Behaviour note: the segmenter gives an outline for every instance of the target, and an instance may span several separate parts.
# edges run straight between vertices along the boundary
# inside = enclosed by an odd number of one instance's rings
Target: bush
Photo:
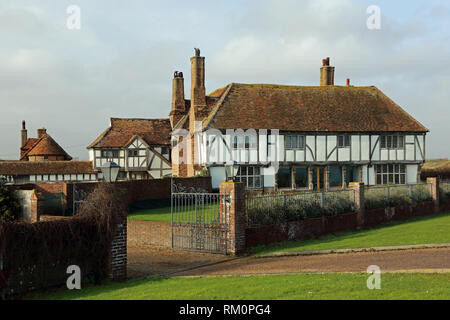
[[[18,200],[13,190],[6,185],[6,181],[4,179],[0,179],[0,221],[12,221],[17,220],[20,213],[20,205]]]
[[[0,253],[4,259],[4,269],[10,273],[8,287],[14,290],[15,294],[32,289],[46,288],[51,285],[63,284],[67,276],[64,270],[70,265],[79,265],[82,271],[83,279],[91,279],[97,284],[108,275],[111,243],[119,223],[125,219],[127,211],[123,200],[123,193],[116,189],[111,184],[100,184],[88,197],[81,207],[78,214],[70,218],[33,223],[0,221]]]
[[[348,193],[345,192],[344,195],[332,195],[326,194],[324,206],[321,208],[320,193],[308,193],[297,195],[280,195],[260,196],[248,199],[246,209],[248,225],[251,226],[277,224],[307,219],[316,218],[323,216],[335,216],[344,213],[354,212],[355,208],[354,204],[348,197]]]

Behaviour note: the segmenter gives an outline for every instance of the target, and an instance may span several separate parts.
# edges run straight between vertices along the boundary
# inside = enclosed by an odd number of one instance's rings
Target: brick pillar
[[[35,190],[34,190],[30,198],[30,222],[32,223],[40,221],[40,216],[45,213],[43,211],[44,209],[44,200],[41,194],[36,192]]]
[[[434,213],[439,213],[440,210],[439,205],[439,182],[438,178],[434,177],[429,177],[426,182],[430,185],[430,194],[433,200],[434,206]]]
[[[354,199],[356,208],[357,216],[357,225],[358,229],[361,229],[364,225],[365,208],[364,197],[364,183],[356,182],[352,182],[351,184],[350,182],[350,186],[354,191]],[[353,197],[353,193],[350,193],[350,196]]]
[[[243,183],[237,182],[224,182],[220,184],[221,204],[221,220],[224,219],[228,222],[229,228],[227,246],[227,253],[234,255],[237,255],[244,252],[246,246],[245,233],[246,229],[245,206],[245,189]]]
[[[125,280],[127,276],[127,219],[125,218],[123,222],[117,226],[117,229],[111,245],[111,251],[110,272],[109,277],[114,280]]]

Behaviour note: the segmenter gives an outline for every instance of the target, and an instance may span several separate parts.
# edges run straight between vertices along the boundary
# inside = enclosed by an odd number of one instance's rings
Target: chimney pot
[[[37,132],[38,138],[40,138],[46,134],[46,129],[44,128],[40,128],[42,129],[38,129]]]
[[[330,65],[330,59],[328,56],[327,58],[322,60],[323,64],[323,65],[320,70],[320,84],[321,86],[325,86],[334,85],[334,74],[335,68],[331,66]]]

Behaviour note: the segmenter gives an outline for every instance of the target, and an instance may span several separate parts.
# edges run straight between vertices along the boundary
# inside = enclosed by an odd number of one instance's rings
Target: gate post
[[[432,198],[434,207],[433,209],[434,213],[439,213],[440,200],[439,199],[439,179],[435,177],[428,177],[426,181],[430,186],[430,194]]]
[[[349,184],[351,185],[350,186],[354,191],[354,198],[357,214],[357,228],[360,229],[364,226],[365,209],[364,196],[364,183],[353,182]]]
[[[246,244],[245,235],[246,228],[245,209],[245,189],[243,183],[239,182],[224,182],[220,184],[221,203],[220,210],[221,220],[228,222],[227,249],[227,254],[237,255],[244,252]]]

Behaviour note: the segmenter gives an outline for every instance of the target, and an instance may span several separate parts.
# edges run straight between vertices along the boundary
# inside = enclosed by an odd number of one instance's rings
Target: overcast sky
[[[199,47],[206,58],[206,85],[208,93],[231,82],[318,85],[321,60],[328,56],[336,69],[335,84],[345,84],[345,79],[350,78],[353,85],[375,85],[431,131],[428,136],[427,158],[450,158],[449,138],[450,134],[450,4],[447,0],[410,1],[322,0],[303,1],[285,0],[230,1],[66,0],[0,0],[0,159],[18,159],[21,121],[26,119],[30,137],[35,137],[37,128],[44,127],[74,158],[87,159],[86,147],[108,126],[110,117],[167,118],[170,110],[171,80],[175,70],[184,71],[187,95],[189,91],[189,59],[194,53],[193,47]],[[81,30],[69,30],[66,26],[68,5],[77,4],[81,10]],[[369,16],[366,12],[368,5],[378,5],[381,10],[381,30],[368,30],[366,23]]]

